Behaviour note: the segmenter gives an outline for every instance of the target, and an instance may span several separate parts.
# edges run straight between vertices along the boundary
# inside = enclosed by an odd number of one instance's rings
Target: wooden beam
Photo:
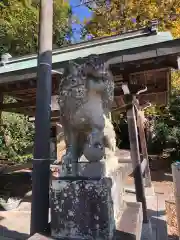
[[[145,186],[148,187],[152,187],[151,175],[149,165],[149,160],[148,156],[146,140],[144,128],[144,111],[140,110],[140,105],[139,108],[137,110],[137,124],[139,131],[140,143],[143,159],[146,159],[147,163],[147,165],[146,165],[144,174],[145,176]]]
[[[168,101],[167,100],[168,96],[168,92],[157,92],[159,93],[143,94],[139,95],[138,98],[138,99],[140,103],[140,105],[142,105],[148,102],[150,102],[154,104],[161,105],[161,106],[164,105],[164,106],[167,105]],[[124,96],[125,95],[118,95],[120,96],[115,96],[117,107],[117,108],[121,108],[119,109],[126,107]]]
[[[2,174],[6,174],[21,170],[22,169],[27,169],[32,168],[32,161],[28,161],[28,163],[26,163],[15,165],[9,166],[7,165],[2,168],[0,172]]]
[[[131,156],[133,168],[134,179],[136,191],[136,198],[137,202],[141,202],[142,203],[143,213],[143,222],[146,223],[148,222],[147,209],[145,193],[145,189],[144,189],[142,173],[141,169],[141,165],[139,147],[138,136],[136,119],[134,107],[127,109],[127,117],[128,127],[130,146],[131,152]]]
[[[60,117],[59,116],[57,113],[58,116],[51,116],[51,122],[54,124],[59,122],[60,121],[59,119]],[[35,116],[32,116],[32,114],[29,118],[30,123],[31,122],[34,122],[35,120]],[[51,115],[54,115],[56,114],[53,114],[53,111]]]
[[[158,59],[154,58],[150,58],[143,61],[142,59],[135,61],[132,60],[128,62],[121,62],[115,65],[112,65],[110,68],[113,74],[113,75],[127,73],[132,74],[130,73],[144,72],[142,71],[156,70],[166,68],[173,68],[177,69],[177,67],[178,63],[172,58],[162,57],[158,57]]]
[[[137,126],[136,115],[135,108],[133,104],[133,97],[130,92],[128,86],[129,79],[129,75],[127,74],[123,75],[124,83],[122,87],[124,94],[128,96],[126,103],[128,105],[127,112],[128,133],[129,135],[130,149],[132,162],[134,179],[135,186],[136,192],[136,198],[137,202],[141,202],[142,203],[143,213],[143,222],[146,223],[148,222],[147,209],[147,207],[145,193],[141,168],[141,161],[140,157],[139,144]]]
[[[24,81],[16,81],[11,83],[11,82],[0,83],[0,92],[3,92],[1,93],[13,96],[17,95],[18,96],[19,94],[23,94],[27,95],[27,92],[34,92],[35,95],[36,93],[36,88],[37,84],[36,79],[32,78],[27,81],[27,79],[24,79]],[[52,81],[52,95],[56,95],[58,91],[59,84],[59,80],[57,76],[53,76]]]
[[[33,101],[24,101],[15,103],[1,104],[0,105],[1,110],[8,112],[13,112],[23,114],[30,116],[35,116],[35,104],[36,106],[35,100]],[[139,95],[139,97],[140,105],[144,104],[147,102],[155,103],[161,105],[166,105],[167,103],[168,93],[166,92],[157,92],[159,93],[143,94]],[[126,106],[124,99],[124,95],[120,95],[122,96],[115,96],[115,103],[113,110],[114,111],[124,110]],[[56,101],[55,100],[56,96],[55,96],[53,97],[52,98],[52,121],[56,121],[58,119],[59,122],[59,107]]]
[[[147,93],[142,95],[153,94],[158,94],[160,92],[164,92],[168,91],[168,90],[167,86],[164,86],[160,85],[162,86],[157,86],[157,89],[156,86],[153,82],[152,84],[147,85],[148,89],[148,91],[146,92]],[[115,90],[114,95],[117,96],[123,95],[122,92],[123,91],[119,88],[115,88]]]
[[[30,108],[34,109],[36,106],[36,100],[34,99],[35,100],[28,101],[16,102],[14,103],[0,104],[0,109],[4,111],[11,111],[16,109],[20,110],[18,109],[25,109]],[[59,110],[59,106],[56,99],[57,98],[56,94],[55,96],[52,96],[51,101],[51,110],[54,111]]]
[[[19,75],[19,74],[11,76],[9,73],[10,76],[2,76],[0,80],[0,84],[5,83],[15,82],[19,81],[17,82],[24,81],[30,79],[36,78],[37,75],[36,70],[35,68],[35,71],[32,73],[26,73]]]
[[[23,109],[28,107],[29,108],[35,108],[35,106],[36,102],[34,101],[29,102],[29,101],[27,102],[19,102],[13,103],[1,104],[0,107],[3,111],[5,111],[17,109]]]

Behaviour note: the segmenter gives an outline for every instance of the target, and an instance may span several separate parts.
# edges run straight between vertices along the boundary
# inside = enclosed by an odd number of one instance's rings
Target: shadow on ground
[[[18,240],[26,240],[29,236],[30,235],[22,233],[15,231],[9,230],[9,229],[1,225],[0,226],[0,239],[4,240],[2,239],[4,238],[2,237],[7,238]]]
[[[1,174],[0,177],[0,193],[1,195],[6,194],[8,194],[9,197],[12,197],[23,198],[27,192],[31,190],[31,177],[29,173],[27,172],[14,172],[16,173],[6,174]]]
[[[158,171],[151,171],[151,175],[152,181],[162,182],[163,181],[171,182],[173,181],[172,174],[170,172]]]
[[[23,199],[23,202],[29,202],[32,200],[27,197],[25,200],[24,197],[27,193],[31,191],[32,186],[31,181],[31,177],[29,173],[27,172],[14,172],[16,173],[6,174],[1,174],[0,177],[0,193],[1,197],[5,199],[11,197],[9,198],[14,198]],[[23,229],[21,233],[21,229],[17,229],[17,231],[11,230],[11,229],[10,225],[14,226],[12,229],[16,229],[15,225],[16,226],[21,219],[15,218],[15,220],[10,219],[6,218],[6,216],[10,218],[11,218],[12,211],[4,211],[4,209],[1,204],[2,211],[0,211],[0,239],[7,238],[18,240],[24,240],[28,238],[30,236],[23,231]],[[28,206],[26,207],[28,212],[31,208]],[[23,224],[27,224],[26,222],[22,223],[21,221],[21,225],[23,226]],[[26,211],[26,208],[21,210]],[[8,220],[6,226],[6,219]],[[4,221],[5,219],[5,225],[4,223],[3,219]],[[24,221],[24,217],[22,221]],[[27,222],[29,221],[28,219]]]
[[[176,240],[180,239],[176,236],[168,235],[167,230],[167,225],[165,220],[160,218],[163,218],[166,214],[165,210],[159,211],[155,211],[148,209],[149,217],[151,222],[153,233],[153,240],[158,240],[165,239],[172,240]]]
[[[173,237],[172,235],[170,236],[169,234],[168,239],[169,240],[179,240],[179,237],[174,235]]]

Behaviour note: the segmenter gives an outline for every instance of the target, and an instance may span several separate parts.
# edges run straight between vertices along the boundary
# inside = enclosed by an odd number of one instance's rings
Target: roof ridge
[[[101,37],[86,41],[85,41],[78,43],[72,44],[68,46],[63,46],[57,49],[55,49],[52,51],[53,55],[58,53],[63,52],[69,51],[74,49],[77,50],[77,48],[82,48],[87,47],[93,45],[100,44],[104,42],[105,42],[124,41],[128,39],[146,36],[149,35],[156,35],[157,33],[157,31],[153,31],[151,32],[148,27],[143,27],[143,28],[132,30],[130,30],[121,34],[114,35],[105,37]],[[8,63],[12,63],[19,62],[24,60],[28,60],[37,58],[37,54],[30,54],[20,57],[15,57],[10,58]]]

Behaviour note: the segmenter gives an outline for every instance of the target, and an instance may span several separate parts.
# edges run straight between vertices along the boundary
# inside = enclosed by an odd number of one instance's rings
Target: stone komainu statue
[[[114,96],[114,82],[112,76],[101,60],[96,56],[92,56],[87,59],[85,59],[83,64],[79,64],[72,62],[70,62],[65,70],[59,86],[59,98],[58,100],[60,108],[60,122],[63,127],[66,145],[67,148],[66,153],[62,158],[62,163],[63,163],[68,165],[79,161],[78,160],[83,154],[90,161],[98,161],[106,157],[106,150],[115,152],[116,145],[115,134],[111,119],[110,111]]]

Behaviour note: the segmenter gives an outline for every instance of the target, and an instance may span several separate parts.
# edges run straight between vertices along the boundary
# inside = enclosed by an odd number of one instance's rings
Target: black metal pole
[[[48,231],[49,196],[49,176],[50,172],[49,168],[50,164],[50,129],[51,107],[51,87],[52,53],[52,38],[53,16],[53,0],[40,0],[39,37],[39,43],[38,66],[37,81],[36,104],[35,131],[34,158],[33,163],[32,186],[32,198],[31,221],[31,236],[35,233],[42,233]]]

